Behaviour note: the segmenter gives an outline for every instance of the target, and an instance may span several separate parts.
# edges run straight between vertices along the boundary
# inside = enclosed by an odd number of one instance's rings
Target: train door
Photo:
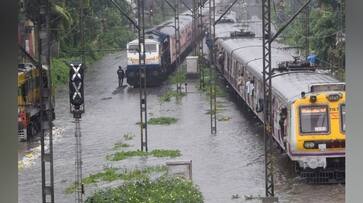
[[[250,92],[251,102],[252,110],[255,110],[256,101],[255,96],[256,98],[256,83],[257,83],[254,76],[252,76],[250,83]]]
[[[278,129],[275,127],[278,125],[275,125],[278,118],[277,113],[277,106],[276,97],[274,96],[272,96],[272,105],[271,103],[272,111],[272,115],[271,113],[272,118],[271,118],[273,122],[272,121],[272,126],[271,126],[273,131],[272,131],[273,133],[274,138],[275,136],[275,140],[278,140]]]
[[[255,77],[254,82],[254,93],[253,98],[254,102],[253,104],[256,111],[257,111],[259,107],[258,108],[259,103],[260,93],[260,81],[258,81]]]
[[[235,62],[235,58],[234,60],[233,55],[231,61],[231,66],[228,72],[228,77],[230,82],[233,84],[233,81],[231,80],[232,78],[232,73],[234,66]]]
[[[225,65],[223,71],[224,78],[225,76],[226,78],[225,69],[227,69],[227,73],[228,73],[229,63],[230,65],[229,59],[230,61],[230,57],[227,51],[226,53],[227,57],[225,61]]]
[[[248,76],[247,67],[245,66],[243,66],[242,71],[243,69],[242,82],[242,93],[243,99],[247,102],[246,87],[246,81],[248,80]]]
[[[229,81],[230,79],[230,75],[232,63],[233,59],[232,60],[232,55],[230,56],[229,57],[227,71],[227,77]]]
[[[236,59],[234,65],[232,72],[232,77],[233,83],[236,87],[237,85],[237,80],[236,80],[238,76],[237,72],[238,66],[238,62]]]
[[[244,80],[244,66],[242,64],[238,64],[237,75],[237,88],[240,93],[243,94]],[[243,96],[242,97],[243,99]]]
[[[286,107],[284,106],[283,106],[279,108],[279,112],[278,123],[280,142],[282,143],[283,149],[286,149],[286,144],[287,136],[286,138],[287,133],[288,111]]]

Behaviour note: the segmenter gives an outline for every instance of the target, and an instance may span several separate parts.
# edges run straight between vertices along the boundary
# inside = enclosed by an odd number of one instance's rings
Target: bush
[[[177,119],[176,118],[168,117],[159,117],[157,118],[153,118],[149,119],[148,124],[153,125],[168,125],[173,124],[177,122]]]
[[[63,58],[53,58],[51,62],[51,66],[52,80],[54,86],[56,86],[67,83],[68,80],[69,68],[66,63],[67,59]]]
[[[184,202],[193,203],[199,203],[203,202],[203,197],[198,187],[197,187],[190,181],[180,178],[173,178],[164,176],[154,181],[150,181],[149,179],[138,182],[131,182],[121,186],[117,188],[107,189],[102,191],[98,191],[86,200],[86,203],[112,203],[116,202],[131,203],[143,203],[147,202],[168,203]]]
[[[138,150],[136,151],[124,151],[118,152],[112,155],[108,155],[107,158],[108,160],[113,161],[118,161],[126,159],[132,157],[144,157],[148,156],[161,157],[170,157],[172,158],[181,156],[181,152],[178,150],[170,150],[156,149],[150,152],[146,152]]]
[[[163,173],[164,176],[168,168],[165,166],[150,166],[152,167],[148,167],[141,169],[125,170],[120,173],[116,168],[107,168],[103,171],[95,174],[91,174],[87,177],[82,179],[82,183],[85,185],[95,184],[96,183],[104,181],[107,182],[111,182],[117,180],[122,180],[126,181],[139,180],[137,181],[143,180],[147,180],[150,176],[155,174],[158,173]],[[72,185],[67,188],[66,187],[65,193],[68,194],[75,192],[76,188],[76,184],[74,182]]]

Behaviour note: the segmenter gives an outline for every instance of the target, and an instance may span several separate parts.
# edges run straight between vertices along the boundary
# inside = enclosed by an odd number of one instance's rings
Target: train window
[[[129,45],[128,50],[129,53],[138,53],[139,46],[137,45]]]
[[[300,107],[300,129],[301,133],[315,133],[319,134],[328,133],[329,131],[329,122],[328,106],[324,105],[325,106],[304,106]]]
[[[146,52],[156,52],[157,51],[157,47],[156,44],[145,44],[146,50],[145,48]]]
[[[340,106],[341,124],[341,129],[344,133],[346,130],[346,111],[345,104],[343,104]]]
[[[233,75],[237,75],[236,74],[238,67],[238,61],[235,61],[235,65],[232,73]]]

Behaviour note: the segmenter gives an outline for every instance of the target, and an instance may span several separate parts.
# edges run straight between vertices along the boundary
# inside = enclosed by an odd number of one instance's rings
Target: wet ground
[[[264,195],[263,143],[262,130],[256,119],[234,98],[233,94],[216,100],[223,109],[218,116],[229,116],[230,120],[218,123],[218,135],[210,135],[210,118],[207,112],[209,108],[209,101],[207,96],[196,89],[199,83],[190,81],[188,87],[188,94],[178,102],[173,100],[167,103],[161,103],[158,97],[174,86],[166,84],[161,87],[148,89],[148,117],[170,116],[178,119],[177,123],[169,126],[149,126],[149,150],[156,149],[179,149],[183,155],[180,159],[189,159],[193,161],[193,180],[200,188],[205,198],[205,202],[212,203],[239,202],[249,202],[242,195]],[[83,168],[84,176],[101,171],[105,166],[112,164],[104,158],[113,152],[112,148],[114,144],[122,139],[123,134],[130,132],[137,136],[131,141],[132,149],[140,149],[139,127],[135,124],[139,121],[139,95],[137,89],[129,88],[117,89],[116,67],[124,64],[125,53],[119,53],[110,55],[96,63],[88,70],[86,77],[86,111],[81,120],[83,153]],[[75,201],[73,194],[64,194],[64,190],[74,181],[74,149],[75,145],[74,126],[69,109],[67,90],[61,88],[57,90],[56,101],[56,117],[55,126],[58,130],[55,134],[54,150],[55,198],[57,203],[66,203]],[[285,155],[281,154],[276,150],[275,158],[276,176],[275,191],[281,202],[326,202],[337,203],[344,202],[345,185],[306,185],[293,174],[292,164]],[[19,170],[19,203],[34,203],[41,202],[41,174],[40,161],[37,157],[37,142],[27,145],[21,144],[19,155],[21,160],[28,151],[33,152],[25,157],[23,169]],[[130,167],[160,164],[164,163],[167,159],[145,158],[133,158],[116,163],[120,167]],[[243,198],[237,199],[232,199],[233,194],[237,194]],[[86,187],[86,195],[93,191]]]

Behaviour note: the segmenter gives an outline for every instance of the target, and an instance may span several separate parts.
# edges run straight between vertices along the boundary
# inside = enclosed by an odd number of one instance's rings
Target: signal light
[[[69,80],[69,94],[70,102],[74,107],[76,109],[80,109],[80,106],[83,105],[84,101],[84,73],[83,64],[79,63],[72,63],[71,65],[70,63]]]

